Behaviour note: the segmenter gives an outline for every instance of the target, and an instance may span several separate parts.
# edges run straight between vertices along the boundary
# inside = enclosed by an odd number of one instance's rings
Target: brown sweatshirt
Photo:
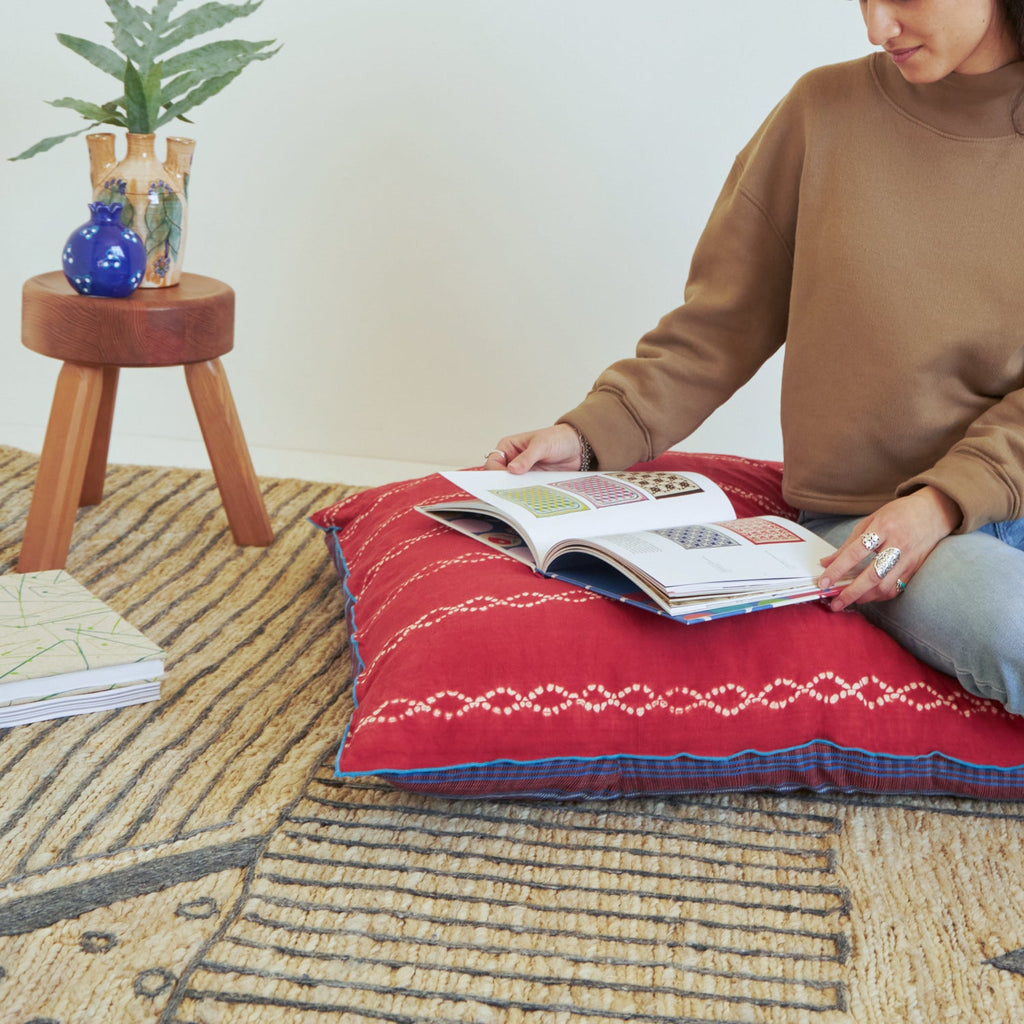
[[[694,253],[683,304],[640,340],[635,356],[604,371],[585,401],[563,418],[587,436],[603,469],[621,467],[653,457],[686,437],[785,343],[781,404],[785,498],[796,507],[822,512],[867,514],[897,495],[931,483],[960,504],[965,532],[991,521],[1024,517],[1024,61],[981,76],[954,75],[931,85],[909,85],[886,56],[878,55],[815,70],[802,78],[739,155]]]

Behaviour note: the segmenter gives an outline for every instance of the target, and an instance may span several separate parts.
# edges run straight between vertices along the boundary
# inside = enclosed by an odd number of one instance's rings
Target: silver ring
[[[507,462],[508,457],[502,450],[498,449],[492,449],[487,453],[485,457],[485,462],[493,455],[497,456],[501,456]]]
[[[896,586],[897,596],[900,596],[906,589],[907,585],[908,584],[901,579],[899,577],[896,582]]]
[[[866,532],[861,535],[860,540],[863,546],[867,551],[872,552],[876,550],[881,543],[881,538],[877,533],[871,532]]]
[[[879,579],[883,579],[897,563],[901,556],[901,549],[891,546],[886,548],[877,554],[874,560],[874,570],[876,575]]]

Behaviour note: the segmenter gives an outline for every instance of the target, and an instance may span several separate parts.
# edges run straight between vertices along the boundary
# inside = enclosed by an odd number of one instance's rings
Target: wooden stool
[[[184,274],[176,287],[139,289],[129,298],[86,297],[74,292],[59,270],[31,278],[23,287],[22,342],[30,350],[62,360],[18,564],[19,573],[65,567],[78,506],[97,505],[102,499],[119,368],[183,365],[187,384],[234,540],[238,545],[267,546],[274,537],[220,357],[233,347],[234,292],[228,285],[208,277]]]

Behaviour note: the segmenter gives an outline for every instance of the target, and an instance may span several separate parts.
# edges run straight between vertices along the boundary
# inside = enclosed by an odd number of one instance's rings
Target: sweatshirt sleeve
[[[602,469],[622,468],[653,458],[687,436],[751,377],[785,340],[792,275],[792,252],[799,184],[800,135],[787,123],[784,100],[736,160],[696,248],[684,292],[684,304],[666,316],[639,341],[635,356],[615,363],[603,372],[584,401],[558,421],[571,424],[588,439]]]
[[[994,404],[973,422],[962,439],[929,469],[917,475],[900,486],[896,494],[905,495],[925,485],[934,486],[954,500],[960,507],[964,517],[957,533],[970,532],[992,522],[1024,518],[1024,388],[1010,392]]]

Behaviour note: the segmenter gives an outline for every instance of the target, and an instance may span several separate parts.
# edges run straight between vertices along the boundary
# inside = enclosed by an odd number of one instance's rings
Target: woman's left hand
[[[822,560],[825,571],[819,581],[819,587],[826,589],[854,572],[859,564],[867,558],[867,563],[831,602],[831,608],[837,612],[852,604],[886,600],[899,596],[940,540],[952,533],[961,522],[962,514],[958,505],[942,492],[929,485],[908,495],[891,501],[864,519],[836,553]],[[886,552],[890,560],[897,559],[881,578],[876,570],[875,558]],[[865,545],[865,536],[874,545],[871,550]]]

